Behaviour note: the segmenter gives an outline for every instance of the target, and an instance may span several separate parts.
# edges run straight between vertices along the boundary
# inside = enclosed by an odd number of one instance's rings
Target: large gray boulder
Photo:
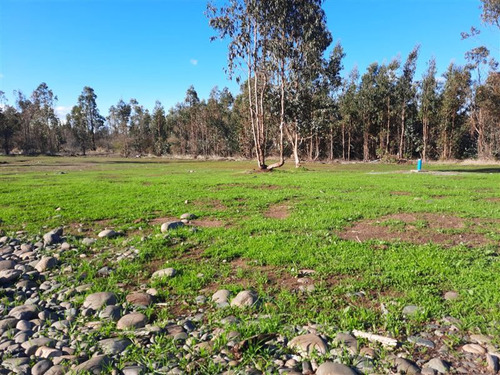
[[[325,355],[327,352],[327,346],[323,339],[317,335],[313,334],[306,334],[304,335],[297,336],[291,340],[288,344],[289,348],[295,349],[301,353],[307,355],[309,355],[315,352],[321,355]]]
[[[177,272],[176,271],[174,268],[166,268],[157,271],[153,273],[152,278],[169,278],[175,276]]]
[[[100,355],[92,358],[85,362],[84,362],[74,368],[75,373],[83,373],[100,374],[103,368],[104,367],[110,364],[110,360],[108,356],[104,355]]]
[[[148,320],[146,316],[144,314],[136,312],[134,312],[123,316],[117,323],[117,329],[122,330],[131,330],[144,327],[147,324]]]
[[[111,292],[97,292],[87,296],[83,304],[83,308],[90,308],[96,311],[106,305],[112,305],[116,304],[117,300],[115,294]]]
[[[58,262],[56,258],[48,256],[44,256],[35,266],[35,269],[40,272],[44,272],[55,267],[56,266]]]
[[[61,242],[61,237],[63,233],[63,228],[59,227],[48,232],[43,235],[43,240],[45,245],[53,245],[53,244]]]
[[[167,222],[162,224],[161,227],[161,232],[164,233],[170,230],[173,230],[184,226],[185,224],[181,221],[173,221],[171,222]]]
[[[257,295],[252,291],[246,290],[238,293],[235,297],[231,302],[230,305],[233,307],[241,307],[239,308],[249,307],[253,305],[257,302]]]
[[[21,320],[30,320],[36,318],[38,314],[38,306],[31,304],[25,304],[27,305],[23,305],[15,307],[9,312],[8,316]]]
[[[338,363],[328,362],[326,362],[319,366],[316,372],[316,375],[357,375],[357,372],[345,365]]]

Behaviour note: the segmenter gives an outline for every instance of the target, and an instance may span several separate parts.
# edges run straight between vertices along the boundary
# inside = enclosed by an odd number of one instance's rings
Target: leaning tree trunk
[[[491,156],[487,141],[486,140],[484,122],[482,116],[482,109],[480,108],[477,113],[477,125],[476,129],[478,136],[477,143],[478,157],[481,159],[488,158]]]
[[[295,138],[293,142],[293,153],[295,165],[296,168],[298,168],[301,166],[300,161],[298,147],[299,143],[298,140],[298,136],[299,135],[295,134]]]
[[[287,127],[285,127],[286,134],[288,139],[292,146],[292,150],[295,164],[295,167],[298,168],[302,165],[300,165],[299,150],[298,151],[299,144],[299,139],[298,130],[297,132],[295,127],[294,131],[292,131]]]
[[[320,156],[320,139],[316,133],[315,138],[315,152],[314,161],[318,160]]]

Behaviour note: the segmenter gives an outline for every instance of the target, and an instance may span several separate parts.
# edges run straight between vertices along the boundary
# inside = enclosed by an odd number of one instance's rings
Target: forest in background
[[[20,91],[14,92],[15,104],[9,104],[0,90],[0,140],[3,153],[42,154],[86,154],[91,151],[120,153],[124,156],[149,155],[176,155],[196,157],[258,157],[260,167],[265,167],[264,158],[268,156],[293,157],[297,166],[303,160],[396,160],[416,158],[431,159],[500,159],[500,74],[497,70],[498,65],[486,47],[480,46],[466,53],[467,65],[461,66],[451,63],[444,74],[438,74],[434,58],[426,62],[427,68],[422,77],[415,76],[419,53],[419,45],[404,59],[396,58],[387,63],[372,63],[363,73],[356,70],[343,72],[344,48],[338,43],[326,58],[325,53],[332,41],[319,0],[305,2],[275,0],[273,7],[258,7],[259,2],[232,0],[229,7],[218,9],[209,4],[208,13],[210,23],[221,39],[229,39],[228,70],[231,76],[236,65],[244,63],[247,74],[241,81],[241,92],[233,94],[227,89],[214,87],[207,99],[200,99],[194,87],[188,87],[184,101],[167,110],[158,101],[153,108],[146,108],[133,98],[127,102],[120,100],[109,108],[107,115],[101,114],[97,105],[97,95],[91,87],[85,87],[66,119],[62,122],[56,115],[57,95],[43,82],[28,96]],[[496,0],[483,0],[483,20],[499,28],[500,1]],[[478,30],[473,27],[463,38],[477,34]]]

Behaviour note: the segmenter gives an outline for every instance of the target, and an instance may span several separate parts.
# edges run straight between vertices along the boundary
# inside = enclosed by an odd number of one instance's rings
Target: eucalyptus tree
[[[416,100],[416,86],[413,81],[419,52],[419,46],[415,46],[413,50],[409,54],[403,66],[402,71],[397,83],[396,90],[398,98],[400,121],[399,137],[398,158],[403,158],[405,149],[405,137],[407,129],[406,124],[408,111],[408,107]]]
[[[250,120],[251,127],[258,167],[262,169],[267,169],[265,162],[266,129],[264,107],[265,96],[270,79],[270,73],[268,68],[269,58],[267,44],[270,20],[266,19],[268,6],[259,0],[230,0],[227,5],[219,9],[212,3],[207,4],[207,14],[210,26],[218,32],[218,37],[213,37],[212,40],[218,38],[222,39],[229,38],[228,51],[228,61],[227,72],[230,78],[236,77],[238,83],[241,79],[240,70],[246,74],[246,82],[247,86]]]
[[[232,123],[235,128],[237,143],[237,147],[240,154],[247,158],[252,158],[253,153],[253,138],[250,123],[250,117],[248,93],[244,84],[239,93],[235,98],[232,108],[231,119]]]
[[[20,128],[20,138],[18,142],[19,148],[25,153],[30,153],[35,152],[36,148],[34,138],[32,132],[31,120],[34,116],[34,112],[35,108],[29,98],[26,97],[24,93],[19,90],[14,92],[14,94],[16,97],[16,104],[17,110],[19,114]]]
[[[494,25],[500,28],[500,0],[481,0],[482,4],[482,12],[481,16],[483,21],[490,24]]]
[[[355,135],[357,127],[360,117],[359,113],[358,88],[359,73],[356,66],[350,73],[348,77],[343,84],[341,93],[339,97],[339,106],[341,130],[342,148],[342,156],[343,160],[351,160],[351,152],[352,140]]]
[[[387,154],[386,155],[390,154],[392,149],[391,145],[391,136],[394,132],[394,119],[396,112],[396,104],[397,98],[396,94],[397,80],[397,73],[396,73],[400,66],[400,62],[398,59],[394,59],[387,65],[383,64],[380,68],[379,72],[376,78],[380,101],[379,116],[380,127],[379,134],[379,155]]]
[[[488,146],[489,142],[488,140],[491,129],[488,129],[488,125],[482,104],[484,101],[484,94],[487,90],[483,90],[483,85],[482,76],[488,67],[493,72],[498,66],[497,61],[491,57],[489,49],[484,46],[480,46],[472,49],[465,54],[468,64],[468,68],[476,72],[475,78],[472,82],[472,100],[470,110],[469,120],[471,131],[475,136],[477,140],[477,153],[480,158],[487,158],[491,157],[491,148]]]
[[[171,130],[172,137],[171,142],[173,152],[183,155],[191,155],[196,157],[202,150],[202,141],[201,136],[203,132],[201,128],[206,125],[203,122],[202,110],[205,104],[200,100],[194,87],[190,86],[186,92],[185,98],[183,102],[177,103],[174,107],[170,109],[166,117],[166,127]]]
[[[91,137],[87,126],[86,119],[81,106],[76,105],[72,107],[71,112],[67,114],[66,119],[66,126],[68,126],[74,139],[74,146],[79,148],[83,155],[86,155],[86,151],[91,147]]]
[[[472,127],[472,131],[477,135],[477,149],[478,157],[483,159],[496,158],[500,157],[500,73],[491,71],[484,84],[478,86],[475,90],[469,121]]]
[[[340,91],[342,87],[343,81],[341,76],[341,72],[344,68],[343,64],[343,60],[346,55],[339,41],[332,51],[329,58],[326,62],[324,71],[322,75],[324,77],[322,81],[325,88],[322,92],[327,92],[327,95],[324,95],[322,102],[327,104],[320,107],[319,113],[321,120],[330,124],[325,126],[329,131],[329,159],[334,160],[334,132],[340,121],[339,98]]]
[[[279,165],[283,165],[283,129],[285,129],[293,149],[296,168],[301,164],[298,155],[298,143],[306,132],[310,138],[310,159],[312,156],[313,143],[316,139],[316,149],[319,148],[319,133],[324,121],[324,107],[328,105],[329,84],[338,86],[338,75],[341,68],[341,61],[344,55],[340,44],[334,48],[329,60],[324,59],[324,53],[333,40],[326,26],[326,18],[322,7],[322,0],[296,1],[275,0],[271,5],[272,12],[270,20],[274,22],[270,39],[271,60],[276,79],[276,83],[279,88],[280,106],[280,116],[281,156]],[[287,111],[288,107],[292,107],[292,111]]]
[[[310,46],[304,48],[308,49],[309,58],[299,58],[294,64],[298,67],[292,71],[288,83],[289,88],[284,102],[287,108],[287,114],[285,118],[285,131],[292,149],[296,167],[300,166],[299,144],[305,144],[309,160],[316,160],[321,157],[322,149],[321,145],[329,136],[329,157],[333,159],[333,139],[334,127],[338,122],[338,108],[335,97],[342,81],[339,73],[343,69],[342,60],[345,55],[342,47],[339,43],[333,48],[328,59],[323,58],[323,50],[330,39],[329,33],[322,34],[319,30],[315,33],[309,33],[306,29],[306,34],[319,35],[315,38],[319,40],[323,37],[323,44],[318,44],[319,48]]]
[[[367,161],[374,157],[374,151],[372,146],[373,142],[374,134],[376,134],[376,126],[378,122],[378,118],[380,103],[379,93],[377,83],[377,79],[380,69],[379,63],[372,63],[367,69],[366,73],[361,77],[361,81],[358,92],[359,114],[362,125],[363,139],[363,160]]]
[[[272,0],[265,2],[257,0],[229,0],[228,5],[219,9],[212,4],[208,5],[207,12],[211,25],[218,33],[218,38],[229,38],[228,51],[228,73],[231,78],[237,69],[242,68],[246,75],[250,120],[256,156],[259,168],[268,170],[284,165],[284,135],[286,123],[287,107],[294,99],[290,97],[290,91],[294,90],[295,100],[304,93],[299,90],[314,80],[323,65],[322,54],[331,42],[331,37],[326,27],[325,15],[321,7],[323,1],[319,0],[298,1]],[[279,141],[280,159],[277,163],[268,166],[265,162],[266,156],[267,133],[269,126],[266,122],[270,117],[266,112],[265,100],[274,86],[278,88],[279,102]],[[289,139],[298,142],[299,134],[297,120],[294,125],[288,127]]]
[[[7,99],[6,99],[3,91],[0,91],[0,137],[2,141],[2,147],[6,155],[9,155],[11,150],[13,146],[13,138],[16,134],[19,128],[20,123],[19,120],[19,116],[15,108],[11,106],[7,105]]]
[[[153,147],[153,151],[155,155],[159,156],[166,153],[170,152],[170,149],[168,141],[169,130],[167,124],[165,112],[164,108],[160,101],[156,101],[155,106],[152,113],[150,125],[152,137]]]
[[[428,68],[423,77],[421,82],[420,99],[419,115],[422,126],[422,160],[427,161],[429,154],[429,143],[431,140],[431,133],[433,129],[435,130],[438,124],[439,100],[438,83],[436,77],[437,70],[436,67],[436,62],[433,57],[428,63]]]
[[[132,99],[128,102],[131,108],[130,120],[130,125],[129,127],[132,146],[134,150],[140,154],[149,152],[152,147],[152,138],[150,132],[150,127],[151,117],[148,110],[138,103],[137,99]]]
[[[41,83],[33,92],[28,99],[21,91],[15,91],[17,109],[19,113],[19,117],[21,126],[21,137],[19,145],[24,153],[55,153],[58,149],[60,140],[58,136],[58,131],[59,121],[55,113],[55,106],[57,99],[52,90],[49,89],[46,83]]]
[[[59,140],[57,136],[59,121],[55,113],[55,108],[58,98],[48,86],[46,83],[41,83],[33,92],[31,96],[31,102],[34,107],[34,116],[32,119],[32,128],[34,132],[35,140],[38,150],[42,153],[54,153],[58,150],[59,144]]]
[[[100,115],[98,107],[96,102],[97,96],[95,93],[94,89],[86,85],[78,99],[78,105],[80,108],[82,117],[88,132],[90,139],[90,144],[89,146],[91,150],[96,150],[96,133],[104,127],[105,118]]]
[[[457,147],[464,132],[464,128],[470,96],[470,82],[471,78],[470,71],[466,68],[457,66],[451,63],[444,75],[446,81],[444,85],[441,100],[442,104],[440,110],[441,123],[440,126],[440,139],[441,153],[440,158],[447,159],[461,155]]]
[[[118,148],[123,155],[128,156],[131,150],[130,143],[130,138],[129,123],[131,112],[131,106],[120,99],[117,104],[110,107],[108,116],[107,120],[114,134],[114,147]]]
[[[232,155],[237,149],[236,128],[232,125],[231,110],[235,99],[227,87],[220,90],[215,86],[211,92],[208,100],[203,112],[207,130],[206,155],[210,154],[226,156]]]
[[[186,153],[188,153],[196,157],[198,154],[203,153],[203,140],[205,137],[206,132],[204,128],[205,124],[202,118],[201,111],[204,104],[199,98],[198,94],[194,87],[191,84],[186,93],[183,108],[183,115],[184,121],[178,123],[179,129],[182,139],[187,144],[183,147]]]

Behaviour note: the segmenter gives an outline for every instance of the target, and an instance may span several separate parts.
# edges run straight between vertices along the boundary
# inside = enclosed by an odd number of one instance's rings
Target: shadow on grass
[[[464,173],[483,173],[487,174],[496,173],[500,173],[500,167],[490,167],[488,168],[481,168],[461,169],[440,169],[437,171],[441,172],[445,172]]]

